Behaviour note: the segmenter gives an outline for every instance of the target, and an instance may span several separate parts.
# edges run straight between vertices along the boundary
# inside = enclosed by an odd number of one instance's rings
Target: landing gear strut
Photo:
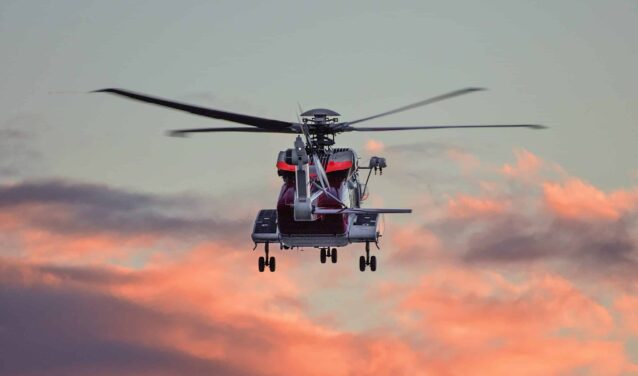
[[[328,257],[330,257],[332,263],[336,263],[337,261],[337,249],[335,248],[329,249],[331,248],[321,248],[320,251],[320,259],[321,263],[326,263]]]
[[[276,268],[276,264],[275,257],[269,257],[269,243],[266,242],[264,248],[265,253],[265,257],[263,256],[259,257],[258,262],[259,273],[260,272],[264,272],[266,266],[268,266],[270,271],[274,272]]]
[[[376,256],[370,256],[370,246],[369,242],[366,242],[366,249],[365,247],[366,255],[364,256],[360,256],[359,263],[359,268],[361,272],[364,272],[367,266],[369,265],[372,272],[376,271],[377,265],[377,263]]]

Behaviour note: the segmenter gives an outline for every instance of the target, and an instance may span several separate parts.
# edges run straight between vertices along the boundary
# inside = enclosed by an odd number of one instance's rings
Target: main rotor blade
[[[466,94],[478,91],[487,90],[483,88],[465,88],[427,99],[395,109],[375,115],[352,121],[346,123],[349,124],[354,124],[389,115],[404,111],[426,105],[447,99]]]
[[[239,114],[191,105],[154,97],[121,89],[111,88],[107,88],[94,91],[92,92],[103,92],[110,93],[130,98],[136,100],[184,111],[198,115],[252,126],[264,129],[273,130],[284,130],[294,125],[294,123],[257,117],[248,115]]]
[[[226,127],[218,127],[216,128],[202,128],[184,129],[172,130],[167,132],[169,136],[180,137],[186,136],[191,133],[198,133],[221,132],[238,132],[261,133],[299,133],[292,130],[285,129],[281,130],[273,130],[256,128]]]
[[[410,126],[388,127],[348,127],[343,130],[346,131],[372,132],[376,131],[389,131],[412,130],[446,129],[455,128],[519,128],[542,129],[546,129],[546,126],[534,124],[512,124],[510,125],[444,125],[422,126]]]

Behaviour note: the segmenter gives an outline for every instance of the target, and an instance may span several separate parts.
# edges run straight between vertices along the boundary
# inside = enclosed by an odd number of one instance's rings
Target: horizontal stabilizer
[[[358,214],[362,213],[377,214],[381,214],[385,213],[389,214],[412,213],[412,209],[405,209],[375,208],[345,208],[337,209],[319,208],[315,208],[313,213],[318,215],[325,214]]]

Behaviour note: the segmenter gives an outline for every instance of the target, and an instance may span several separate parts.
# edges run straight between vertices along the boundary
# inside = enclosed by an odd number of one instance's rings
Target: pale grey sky
[[[439,1],[349,2],[123,1],[3,1],[0,5],[0,47],[3,57],[0,87],[0,128],[22,130],[31,137],[24,149],[38,158],[17,158],[24,176],[49,176],[80,179],[158,192],[193,191],[215,194],[232,191],[238,186],[248,191],[264,190],[263,200],[274,203],[277,188],[274,163],[278,151],[291,145],[294,137],[232,134],[173,139],[164,136],[165,129],[229,124],[102,94],[83,94],[102,87],[119,87],[203,105],[293,121],[298,100],[305,107],[329,107],[341,113],[344,119],[361,117],[465,86],[483,86],[490,90],[369,123],[399,125],[474,123],[541,123],[551,127],[548,131],[506,130],[405,132],[374,134],[388,146],[422,141],[448,143],[465,146],[487,161],[503,163],[513,160],[513,148],[527,149],[606,189],[635,184],[638,156],[635,144],[638,134],[638,79],[635,70],[638,65],[638,3],[634,1]],[[339,136],[340,143],[361,149],[369,135],[353,134]],[[425,156],[415,161],[420,167],[451,162]],[[391,194],[392,185],[383,183],[379,193]]]

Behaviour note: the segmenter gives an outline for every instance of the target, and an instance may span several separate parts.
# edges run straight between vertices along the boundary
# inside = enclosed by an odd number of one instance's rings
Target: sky
[[[278,374],[391,375],[625,375],[638,374],[638,150],[638,79],[634,71],[638,63],[638,4],[634,1],[343,2],[55,1],[0,1],[0,48],[3,52],[0,91],[0,375],[273,375]],[[274,207],[281,182],[274,167],[278,151],[292,146],[291,135],[220,134],[170,139],[166,130],[231,124],[89,91],[115,87],[225,110],[294,122],[298,108],[326,107],[341,113],[343,120],[356,119],[464,87],[486,87],[483,91],[366,123],[376,125],[533,123],[547,125],[548,130],[451,130],[339,135],[338,145],[354,147],[363,161],[376,154],[387,158],[389,167],[373,179],[369,206],[414,208],[412,215],[385,216],[377,273],[357,271],[362,248],[355,245],[340,250],[338,264],[320,264],[316,250],[275,251],[277,272],[259,273],[249,234],[258,209]]]

